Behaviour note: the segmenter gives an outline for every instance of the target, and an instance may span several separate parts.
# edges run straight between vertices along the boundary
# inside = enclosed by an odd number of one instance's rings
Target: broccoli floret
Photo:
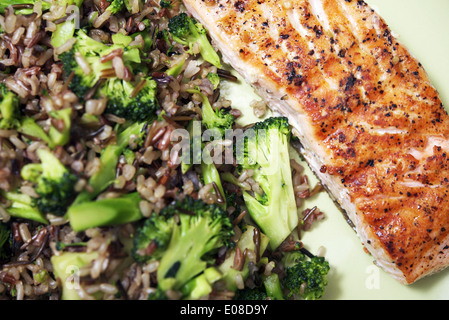
[[[70,141],[71,117],[72,113],[72,109],[70,108],[63,109],[49,112],[49,117],[59,122],[58,128],[52,125],[49,130],[48,135],[51,142],[51,146],[62,146],[66,144]]]
[[[100,92],[104,96],[108,98],[106,113],[110,113],[122,118],[135,122],[150,121],[156,118],[156,111],[160,108],[156,97],[157,93],[157,85],[155,81],[148,77],[134,83],[116,78],[108,80],[106,84],[102,88]]]
[[[189,52],[192,52],[192,48],[195,43],[199,45],[200,54],[204,60],[221,69],[221,64],[219,56],[212,46],[207,36],[207,30],[198,22],[194,18],[190,17],[187,13],[183,12],[175,16],[169,20],[168,27],[173,40],[185,46],[189,46]]]
[[[158,287],[164,292],[171,289],[179,290],[192,279],[202,273],[208,266],[214,263],[213,257],[221,247],[230,245],[234,233],[231,220],[226,212],[219,205],[208,205],[202,201],[187,197],[182,200],[174,202],[162,210],[158,216],[151,219],[159,219],[172,224],[170,239],[162,256],[159,260],[160,262],[157,272]],[[151,250],[146,251],[144,247],[146,243],[152,243],[152,239],[159,239],[159,231],[155,236],[151,233],[156,228],[138,228],[136,239],[144,239],[144,245],[136,240],[134,252],[139,255],[143,251],[142,259],[152,259]],[[138,235],[147,231],[149,234]]]
[[[75,205],[70,206],[67,211],[67,217],[73,230],[78,231],[83,231],[90,228],[112,226],[139,221],[142,217],[139,205],[141,198],[138,191],[115,198],[107,198],[93,201],[85,202]]]
[[[205,185],[212,183],[214,186],[212,193],[216,193],[216,188],[218,192],[217,197],[218,204],[223,205],[225,208],[226,206],[226,197],[222,184],[220,176],[220,174],[214,163],[207,163],[203,162],[201,165],[201,173],[202,171],[201,177]]]
[[[6,130],[19,128],[20,124],[19,99],[17,95],[8,89],[4,83],[0,83],[0,93],[1,97],[0,108],[0,112],[1,116],[0,121],[0,129]]]
[[[172,2],[169,0],[162,0],[160,1],[160,5],[162,8],[166,8],[171,9],[172,7]]]
[[[223,108],[219,110],[214,110],[207,96],[203,94],[200,90],[196,89],[191,89],[187,91],[193,94],[197,94],[202,100],[202,123],[206,129],[210,130],[211,136],[216,137],[216,135],[223,137],[225,134],[226,130],[232,129],[235,119],[233,115]],[[217,130],[217,134],[213,133]]]
[[[285,275],[282,280],[282,284],[289,292],[286,297],[299,296],[307,300],[316,300],[321,298],[325,292],[325,288],[328,284],[327,275],[330,269],[329,263],[322,257],[313,256],[309,259],[306,255],[299,251],[294,251],[286,254],[284,258],[284,264],[286,268]]]
[[[71,50],[63,53],[58,57],[62,62],[64,74],[67,81],[69,81],[68,88],[73,91],[76,95],[82,99],[89,90],[96,85],[97,82],[100,78],[102,70],[106,69],[111,67],[109,63],[101,63],[100,57],[109,47],[106,45],[91,38],[81,29],[76,32],[76,41]],[[90,72],[80,67],[75,58],[77,54],[89,64]]]
[[[173,218],[162,218],[155,214],[146,219],[135,236],[132,254],[135,260],[139,262],[144,262],[148,260],[159,260],[164,254],[170,242],[174,224]]]
[[[237,291],[233,299],[236,300],[266,300],[269,298],[266,291],[261,285],[260,287],[256,287],[252,288],[247,287],[241,290],[237,290]]]
[[[64,166],[52,152],[46,149],[38,149],[37,154],[42,163],[36,164],[31,164],[25,165],[22,169],[21,174],[24,179],[35,183],[35,190],[39,197],[35,200],[36,206],[42,214],[50,213],[59,216],[63,216],[66,212],[67,205],[72,201],[75,194],[74,186],[77,180],[76,176],[70,173],[68,169]]]
[[[210,72],[211,73],[208,73],[206,77],[212,84],[215,90],[216,89],[217,89],[220,83],[220,78],[218,74]]]
[[[112,36],[113,44],[109,46],[90,38],[84,31],[78,30],[76,37],[76,42],[71,50],[60,55],[66,79],[69,83],[69,88],[79,97],[83,100],[87,93],[91,94],[92,88],[97,89],[93,97],[101,96],[107,98],[106,113],[110,113],[134,122],[140,122],[154,119],[159,105],[157,99],[157,83],[149,77],[142,78],[138,77],[133,81],[119,79],[116,75],[110,59],[101,59],[116,50],[121,51],[123,62],[126,68],[131,72],[135,69],[139,72],[145,72],[141,65],[140,50],[129,46],[133,40],[131,36],[124,35],[119,33]],[[83,68],[76,62],[76,57],[85,61],[87,67]]]
[[[148,295],[148,300],[168,300],[168,298],[165,292],[159,288],[156,288],[156,290],[152,292]]]
[[[233,299],[236,300],[284,300],[283,291],[279,277],[277,273],[273,273],[268,276],[262,275],[262,284],[253,288],[247,287],[241,290],[237,290],[235,295]]]
[[[2,0],[0,3],[0,14],[4,14],[5,13],[5,9],[9,6],[24,5],[34,5],[39,0]],[[33,11],[33,9],[27,9],[19,8],[21,9],[16,9],[16,14],[20,13],[21,14],[31,14]],[[51,5],[51,3],[44,1],[42,1],[42,10],[44,11],[49,9]]]
[[[92,200],[115,181],[116,175],[116,170],[119,159],[120,156],[129,145],[129,142],[132,136],[136,137],[137,139],[145,133],[143,129],[145,127],[145,123],[133,123],[124,129],[120,129],[117,134],[116,142],[108,145],[102,152],[100,159],[101,166],[100,170],[91,177],[88,182],[89,187],[89,191],[86,190],[81,192],[76,198],[73,205]]]
[[[1,97],[0,106],[0,112],[1,116],[0,121],[0,129],[17,129],[20,133],[37,138],[47,143],[50,148],[57,146],[65,145],[70,140],[70,133],[72,109],[68,108],[49,112],[48,116],[58,122],[58,129],[53,125],[51,125],[48,133],[31,118],[25,117],[20,113],[19,106],[19,99],[17,95],[8,89],[4,83],[0,83],[0,93]]]
[[[81,268],[91,263],[94,259],[98,258],[98,252],[94,251],[90,252],[64,252],[59,255],[54,255],[51,257],[51,261],[53,268],[54,275],[62,287],[62,294],[61,298],[64,300],[81,300],[77,290],[79,278],[79,274],[77,274]]]
[[[262,230],[270,239],[270,247],[274,250],[286,239],[297,226],[299,221],[293,187],[289,153],[289,141],[291,133],[287,118],[279,117],[277,118],[269,118],[254,125],[250,134],[246,134],[247,139],[244,140],[244,152],[238,151],[236,155],[240,170],[250,169],[254,171],[253,179],[258,182],[264,194],[252,193],[242,189],[245,204],[252,218]]]

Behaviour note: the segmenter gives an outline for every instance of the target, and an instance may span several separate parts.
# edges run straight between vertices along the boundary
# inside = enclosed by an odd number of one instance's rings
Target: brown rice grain
[[[71,38],[68,40],[63,44],[59,47],[56,48],[54,52],[57,55],[59,55],[65,52],[70,51],[74,44],[75,44],[76,40],[75,38]]]
[[[19,232],[22,239],[25,243],[28,243],[31,239],[31,235],[29,230],[27,224],[23,223],[20,223],[19,226]]]
[[[122,173],[123,177],[127,180],[125,181],[130,181],[134,176],[136,172],[136,168],[132,165],[130,164],[126,164],[123,166]]]
[[[150,217],[153,211],[153,207],[152,204],[147,201],[143,200],[139,202],[139,207],[141,212],[144,217]]]

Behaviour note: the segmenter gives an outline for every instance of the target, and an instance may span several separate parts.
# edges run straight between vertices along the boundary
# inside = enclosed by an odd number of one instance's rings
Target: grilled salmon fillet
[[[421,278],[441,270],[449,264],[449,160],[449,119],[437,92],[429,80],[422,66],[394,36],[383,19],[364,1],[346,0],[183,0],[189,12],[208,29],[213,42],[222,54],[224,60],[245,78],[268,103],[272,109],[287,117],[304,147],[304,155],[310,166],[335,200],[345,211],[359,237],[378,265],[401,283],[410,284]]]

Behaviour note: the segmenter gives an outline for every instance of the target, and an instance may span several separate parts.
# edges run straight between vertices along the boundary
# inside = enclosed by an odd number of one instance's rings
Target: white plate
[[[384,272],[373,265],[373,258],[365,252],[358,238],[355,233],[346,222],[338,208],[334,204],[326,193],[322,193],[307,202],[304,206],[311,207],[317,205],[326,215],[325,219],[304,235],[302,239],[306,247],[316,253],[321,246],[325,247],[325,255],[331,266],[331,270],[329,274],[329,283],[324,299],[342,299],[346,300],[381,299],[449,299],[449,269],[438,274],[421,280],[411,286],[405,286],[397,282]],[[434,85],[440,93],[445,106],[449,106],[449,0],[366,0],[384,18],[403,44],[407,46],[413,55],[422,63]],[[239,120],[245,123],[257,121],[248,107],[251,101],[256,98],[251,87],[243,83],[238,85],[227,82],[223,86],[223,93],[233,101],[233,106],[244,110],[244,117]],[[312,186],[318,181],[307,167],[308,174]]]

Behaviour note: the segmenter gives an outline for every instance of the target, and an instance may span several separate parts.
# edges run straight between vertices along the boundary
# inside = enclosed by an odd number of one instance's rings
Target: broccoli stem
[[[257,140],[249,140],[248,151],[256,151],[255,158],[258,166],[254,170],[253,178],[257,181],[264,192],[263,196],[256,194],[253,196],[248,192],[243,189],[243,196],[245,203],[252,218],[262,230],[270,239],[270,247],[274,250],[285,240],[298,225],[298,216],[291,173],[288,135],[283,133],[279,127],[262,127],[265,133],[261,132],[257,132]],[[269,124],[274,121],[284,121],[273,118],[272,120],[268,119],[265,125]]]
[[[215,282],[221,279],[222,275],[215,267],[208,268],[201,274],[188,282],[181,290],[184,300],[197,300],[201,298],[206,297],[211,293],[213,289],[212,287]]]
[[[204,60],[210,63],[218,68],[221,68],[222,66],[220,59],[220,58],[215,50],[212,46],[207,37],[206,34],[203,34],[198,37],[198,41],[200,48],[200,54]]]
[[[33,118],[25,118],[24,120],[23,118],[21,125],[18,129],[19,132],[25,135],[26,135],[37,138],[47,143],[48,147],[52,149],[55,147],[54,143],[43,129],[42,127],[37,124]]]
[[[19,106],[19,99],[17,95],[10,91],[3,85],[0,88],[1,96],[2,94],[2,99],[0,103],[0,113],[1,117],[0,124],[0,129],[15,129],[20,126],[20,122],[19,117],[20,119],[18,104]]]
[[[104,190],[113,183],[116,177],[116,169],[119,158],[129,143],[131,136],[135,135],[135,136],[139,135],[145,123],[134,123],[127,128],[122,132],[118,136],[115,144],[108,145],[103,151],[100,157],[101,169],[89,179],[89,185],[92,191],[83,191],[78,195],[73,204],[76,205],[93,199]]]
[[[57,48],[61,46],[74,36],[76,28],[75,21],[73,20],[68,20],[56,26],[56,30],[52,33],[51,41],[52,47]]]
[[[72,110],[73,109],[69,108],[64,109],[52,112],[51,111],[49,115],[54,119],[58,120],[62,120],[64,126],[61,131],[52,125],[49,130],[49,137],[52,141],[54,145],[58,146],[62,146],[68,143],[70,139],[70,134],[71,120]]]
[[[233,268],[236,252],[234,248],[231,253],[225,260],[218,268],[218,269],[223,275],[227,289],[234,292],[237,290],[236,276],[240,273],[244,281],[249,275],[248,261],[246,260],[242,270],[237,270]],[[245,252],[245,249],[255,251],[254,237],[255,227],[248,225],[246,231],[243,233],[238,242],[237,245],[241,252]],[[259,251],[260,257],[262,256],[268,246],[270,240],[267,236],[260,232],[261,238]]]
[[[36,152],[41,162],[41,166],[43,174],[47,179],[52,179],[57,180],[61,178],[68,170],[67,169],[52,152],[51,152],[46,149],[38,149]]]
[[[211,184],[211,183],[216,185],[218,189],[220,194],[218,195],[217,196],[218,203],[221,205],[226,206],[226,200],[225,195],[220,176],[220,174],[217,169],[214,163],[210,163],[210,164],[203,162],[202,161],[201,167],[202,173],[202,177],[205,185]],[[215,189],[213,192],[215,193]]]
[[[58,279],[62,286],[62,299],[65,300],[82,300],[81,299],[77,291],[77,286],[79,286],[79,270],[83,267],[89,264],[98,257],[98,252],[93,251],[91,252],[65,252],[60,255],[55,255],[51,257],[51,261],[55,278]]]
[[[98,200],[89,202],[85,202],[69,207],[67,214],[72,229],[76,231],[83,231],[90,228],[119,225],[140,220],[142,216],[139,206],[141,196],[136,192],[116,198],[111,198]]]
[[[198,231],[204,232],[210,228],[208,226],[209,222],[207,219],[199,219],[193,228],[188,229],[182,227],[190,224],[181,222],[182,226],[174,225],[172,237],[168,246],[166,252],[162,258],[157,272],[158,286],[161,290],[165,291],[171,289],[179,290],[185,284],[185,280],[194,277],[203,271],[206,267],[207,263],[201,259],[203,252],[203,245],[197,243],[198,237]],[[184,215],[181,219],[190,219]]]
[[[165,71],[166,74],[175,78],[180,74],[185,63],[188,57],[188,54],[184,54],[178,58],[173,65],[169,66],[171,67]]]
[[[33,200],[29,195],[13,192],[6,192],[8,193],[3,193],[3,197],[13,203],[6,209],[7,211],[12,217],[25,219],[34,221],[45,224],[49,224],[47,220],[44,216],[37,208],[33,206]]]
[[[264,276],[263,283],[268,296],[277,300],[284,300],[284,296],[283,291],[278,274],[274,273],[273,273],[268,276]]]
[[[51,126],[48,133],[48,135],[41,126],[37,124],[33,118],[29,117],[23,118],[20,125],[17,130],[21,133],[38,139],[43,141],[47,144],[49,148],[53,149],[57,146],[62,146],[69,142],[70,138],[71,117],[72,109],[70,108],[66,108],[58,111],[50,112],[49,116],[57,120],[62,120],[64,124],[64,128],[60,132],[55,126]]]

